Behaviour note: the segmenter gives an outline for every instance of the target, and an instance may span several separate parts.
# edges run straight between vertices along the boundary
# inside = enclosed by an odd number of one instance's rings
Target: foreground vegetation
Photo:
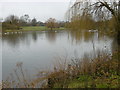
[[[64,69],[60,68],[58,71],[54,71],[51,75],[50,84],[49,82],[48,87],[55,88],[118,88],[120,87],[119,83],[120,79],[120,73],[118,71],[118,65],[119,63],[117,53],[115,53],[111,56],[110,55],[102,56],[98,56],[98,58],[91,60],[90,59],[85,57],[82,61],[76,59],[66,68],[68,69],[62,68]]]
[[[16,81],[14,80],[9,80],[3,81],[3,88],[31,88],[29,87],[36,88],[40,87],[45,88],[120,88],[119,81],[120,81],[120,77],[119,68],[118,66],[120,62],[119,63],[118,57],[120,54],[117,53],[119,52],[114,52],[113,55],[108,55],[104,53],[105,54],[99,54],[97,58],[93,59],[88,58],[86,57],[81,60],[80,59],[76,59],[72,60],[72,62],[68,64],[66,61],[61,63],[61,62],[56,66],[55,66],[53,71],[48,71],[39,72],[39,77],[38,77],[34,80],[28,80],[25,76],[22,66],[22,63],[17,64],[17,66],[20,71],[22,76],[19,76],[16,70],[15,72],[15,76],[17,77]],[[40,76],[43,74],[44,74],[44,76]],[[42,82],[45,81],[44,83]],[[42,83],[41,85],[39,84]]]

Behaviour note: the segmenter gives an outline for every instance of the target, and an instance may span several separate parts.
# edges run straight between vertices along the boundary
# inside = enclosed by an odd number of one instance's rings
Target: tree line
[[[28,26],[45,26],[51,29],[52,30],[54,28],[64,27],[65,23],[64,21],[59,21],[59,22],[54,18],[50,18],[45,22],[38,21],[36,18],[30,19],[29,15],[28,14],[24,14],[26,15],[19,17],[15,15],[11,15],[5,18],[5,19],[2,23],[2,28],[3,32],[5,30],[19,30],[23,28],[21,27]]]

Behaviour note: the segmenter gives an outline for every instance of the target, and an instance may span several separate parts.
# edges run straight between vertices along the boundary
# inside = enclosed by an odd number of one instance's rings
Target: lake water
[[[4,35],[2,40],[0,43],[2,42],[2,79],[4,80],[11,74],[9,73],[14,73],[14,69],[16,68],[16,63],[21,62],[23,62],[23,67],[31,76],[35,76],[38,71],[47,69],[47,70],[52,68],[56,61],[57,61],[58,57],[67,57],[67,61],[70,62],[71,60],[71,58],[81,58],[86,54],[84,53],[89,53],[92,55],[95,53],[93,52],[98,50],[101,51],[107,51],[109,54],[111,51],[111,45],[113,40],[110,37],[102,35],[99,35],[98,32],[92,32],[82,31],[72,32],[65,30],[63,31],[32,31],[26,32],[12,33],[8,33]]]

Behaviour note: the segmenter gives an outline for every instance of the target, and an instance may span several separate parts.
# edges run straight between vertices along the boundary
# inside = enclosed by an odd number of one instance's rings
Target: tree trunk
[[[117,34],[117,38],[118,48],[120,52],[120,2],[119,0],[118,11],[118,23],[117,28],[118,26],[117,31],[118,31]]]
[[[52,31],[52,26],[51,29]]]

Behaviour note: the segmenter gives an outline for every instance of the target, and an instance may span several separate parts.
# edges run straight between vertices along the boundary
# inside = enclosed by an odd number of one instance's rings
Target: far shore
[[[48,28],[44,26],[24,26],[26,27],[21,27],[21,29],[17,30],[5,30],[5,32],[15,32],[28,31],[48,31],[52,29]],[[65,28],[63,27],[59,27],[61,28],[53,28],[52,30],[65,30]]]

